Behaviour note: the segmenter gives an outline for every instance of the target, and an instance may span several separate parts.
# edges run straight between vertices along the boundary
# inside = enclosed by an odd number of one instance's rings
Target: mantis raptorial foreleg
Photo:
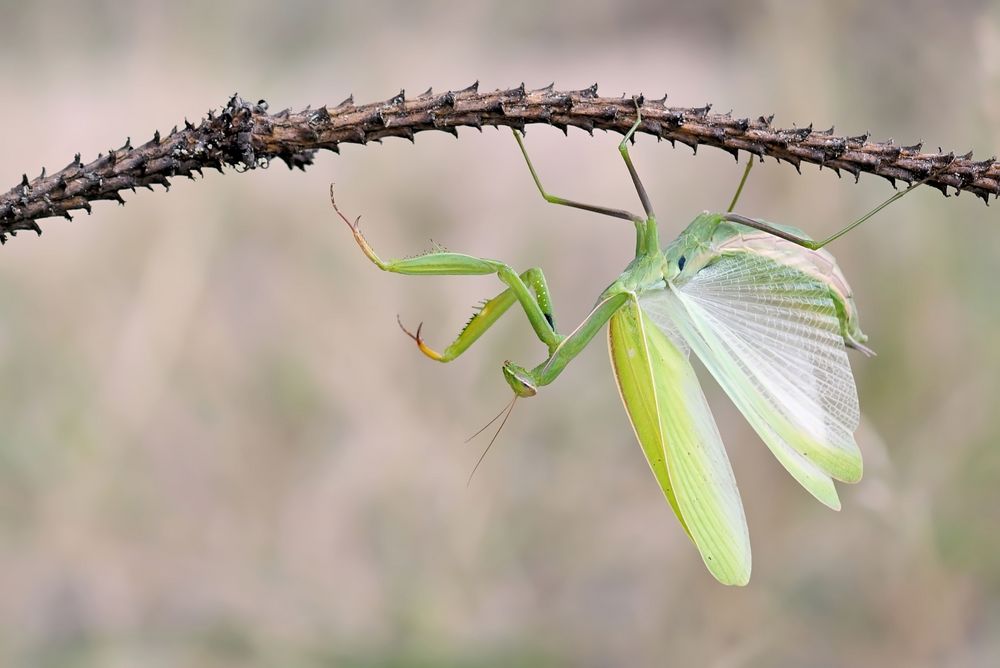
[[[409,275],[482,275],[495,274],[508,288],[485,303],[466,325],[453,343],[440,353],[426,345],[421,336],[420,328],[414,333],[404,330],[417,344],[422,353],[439,362],[451,361],[467,349],[516,302],[520,303],[538,338],[548,347],[550,352],[555,350],[563,338],[555,332],[551,300],[545,279],[540,269],[532,268],[519,275],[508,265],[499,261],[446,251],[433,252],[405,259],[384,261],[376,254],[359,229],[358,219],[352,221],[341,212],[334,201],[331,186],[331,202],[336,212],[350,228],[361,250],[376,266],[385,271]]]
[[[618,292],[601,299],[585,320],[572,332],[564,338],[543,363],[530,370],[525,369],[508,361],[502,368],[506,379],[518,396],[531,396],[535,394],[538,387],[546,385],[554,381],[571,360],[579,354],[614,314],[629,298],[635,298],[633,294],[626,292]]]
[[[466,324],[453,342],[440,353],[428,347],[421,336],[422,323],[415,332],[410,332],[400,322],[400,328],[417,343],[419,349],[427,356],[437,361],[444,362],[452,361],[466,350],[500,318],[519,299],[515,288],[508,288],[494,297],[484,302]],[[531,268],[519,275],[522,283],[528,287],[550,328],[555,332],[550,299],[544,276],[540,268]],[[539,336],[543,343],[554,349],[551,343]]]

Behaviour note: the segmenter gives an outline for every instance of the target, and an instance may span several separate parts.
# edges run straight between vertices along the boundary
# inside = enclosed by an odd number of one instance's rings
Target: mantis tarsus
[[[439,352],[426,345],[420,329],[408,334],[427,357],[447,363],[462,354],[513,305],[518,302],[549,356],[532,370],[505,361],[502,373],[517,397],[529,397],[553,381],[605,325],[609,324],[609,349],[619,391],[640,445],[664,495],[713,575],[724,584],[747,584],[751,568],[749,537],[740,497],[721,438],[687,355],[693,350],[786,469],[814,496],[832,509],[841,508],[833,480],[856,483],[862,476],[862,458],[853,436],[859,421],[857,394],[845,347],[867,350],[850,289],[833,256],[821,249],[920,184],[916,182],[827,239],[814,242],[799,230],[732,213],[753,163],[752,156],[726,213],[702,213],[662,251],[652,205],[629,155],[629,143],[643,119],[637,103],[637,118],[618,146],[646,215],[561,198],[545,192],[518,131],[513,132],[538,191],[546,201],[631,221],[636,231],[635,257],[600,297],[584,321],[565,336],[556,329],[548,287],[540,268],[517,272],[504,262],[441,250],[402,260],[381,261],[354,222],[333,205],[366,256],[381,270],[410,275],[496,275],[507,288],[484,303],[451,344]]]

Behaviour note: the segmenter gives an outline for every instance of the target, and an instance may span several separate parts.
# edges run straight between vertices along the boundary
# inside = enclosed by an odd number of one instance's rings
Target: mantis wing
[[[853,483],[862,475],[861,455],[853,437],[860,416],[856,391],[846,353],[836,309],[827,286],[800,271],[761,256],[746,252],[725,255],[707,266],[681,287],[672,286],[643,296],[642,307],[656,324],[678,330],[779,460],[804,487],[825,504],[837,510],[841,507],[830,477]]]
[[[634,430],[654,474],[675,513],[700,552],[710,572],[723,584],[746,585],[752,568],[749,537],[738,489],[719,433],[697,379],[684,351],[644,316],[633,297],[610,318],[609,347],[618,387]]]

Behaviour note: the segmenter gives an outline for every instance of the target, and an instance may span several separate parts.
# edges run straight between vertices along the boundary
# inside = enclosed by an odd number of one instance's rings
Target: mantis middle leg
[[[520,133],[516,130],[512,130],[539,193],[549,203],[576,208],[633,222],[637,233],[636,254],[659,252],[655,217],[651,203],[631,160],[628,150],[628,145],[641,123],[641,111],[637,100],[636,105],[637,116],[635,122],[625,134],[619,146],[619,151],[626,165],[646,215],[645,218],[625,210],[584,203],[549,194],[544,188],[527,152]]]

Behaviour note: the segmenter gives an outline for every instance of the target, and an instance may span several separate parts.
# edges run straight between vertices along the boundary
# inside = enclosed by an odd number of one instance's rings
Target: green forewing
[[[617,384],[631,423],[651,469],[665,496],[685,530],[690,535],[690,531],[678,506],[666,467],[664,443],[656,400],[653,376],[648,351],[634,313],[634,300],[630,300],[609,320],[609,350]]]
[[[742,585],[748,583],[751,567],[749,537],[740,497],[724,446],[697,379],[685,353],[670,338],[643,316],[635,299],[631,299],[610,319],[609,336],[610,353],[619,389],[633,427],[651,468],[672,507],[700,552],[709,570],[721,583]]]

